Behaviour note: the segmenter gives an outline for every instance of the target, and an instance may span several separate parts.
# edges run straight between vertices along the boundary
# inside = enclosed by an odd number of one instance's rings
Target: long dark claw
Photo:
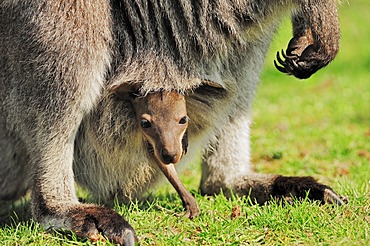
[[[277,69],[281,72],[284,73],[288,73],[288,71],[284,68],[286,67],[279,66],[275,60],[274,59],[274,64],[276,68]]]
[[[281,53],[284,59],[288,59],[288,58],[283,49],[282,48]]]
[[[280,65],[281,65],[285,67],[286,67],[286,62],[285,61],[281,59],[279,51],[278,53],[277,51],[276,58]]]

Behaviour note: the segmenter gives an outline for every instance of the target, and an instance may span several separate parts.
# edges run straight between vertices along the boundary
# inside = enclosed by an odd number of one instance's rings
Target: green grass
[[[149,201],[134,203],[128,206],[115,206],[116,210],[126,218],[136,230],[142,245],[300,245],[370,245],[370,83],[370,40],[369,15],[370,3],[366,0],[358,0],[348,3],[344,1],[340,9],[342,33],[341,49],[336,60],[329,66],[306,81],[300,81],[279,73],[273,66],[272,62],[276,51],[285,48],[290,36],[288,19],[284,24],[271,48],[254,107],[254,119],[252,134],[253,161],[257,171],[267,173],[278,173],[286,175],[311,175],[323,182],[330,185],[339,193],[349,198],[349,203],[340,207],[326,205],[322,206],[308,201],[284,205],[273,203],[266,206],[250,205],[246,199],[236,197],[227,201],[222,195],[214,197],[202,197],[196,193],[199,183],[200,173],[199,166],[185,171],[182,178],[186,186],[194,191],[202,212],[200,217],[193,220],[175,216],[183,210],[180,200],[170,185],[165,185],[153,193]],[[78,239],[72,234],[49,233],[44,231],[39,224],[32,222],[26,215],[27,201],[26,205],[18,209],[19,218],[14,215],[11,222],[0,227],[0,245],[91,245],[89,241]],[[233,208],[241,211],[239,216],[231,218]],[[103,241],[95,245],[105,245]]]

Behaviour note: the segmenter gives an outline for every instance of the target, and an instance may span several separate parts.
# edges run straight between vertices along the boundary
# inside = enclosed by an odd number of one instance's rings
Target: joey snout
[[[180,131],[174,131],[175,127],[171,127],[164,129],[156,129],[156,125],[152,125],[152,129],[146,128],[142,128],[143,135],[149,144],[150,152],[152,152],[157,160],[158,161],[164,164],[175,164],[179,162],[187,150],[187,136],[186,132],[187,126],[182,126]]]
[[[142,130],[144,136],[146,140],[149,145],[149,152],[153,153],[154,157],[160,162],[164,164],[174,164],[178,163],[186,152],[187,148],[187,134],[176,133],[172,135],[170,129],[165,132],[161,132],[156,130],[149,130],[145,129],[147,130]]]
[[[164,147],[159,147],[157,152],[156,154],[156,158],[158,158],[162,163],[167,164],[171,164],[169,163],[175,164],[179,162],[182,156],[182,151],[181,147],[179,148],[167,148],[163,146]]]

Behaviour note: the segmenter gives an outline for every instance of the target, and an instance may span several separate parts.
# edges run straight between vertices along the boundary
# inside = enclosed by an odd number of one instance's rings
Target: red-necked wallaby
[[[0,202],[14,201],[31,189],[32,217],[47,228],[61,228],[73,230],[80,237],[89,237],[101,232],[114,242],[132,246],[137,240],[133,228],[114,210],[93,204],[83,204],[78,201],[75,191],[75,181],[86,187],[95,195],[105,201],[117,196],[124,200],[140,196],[161,174],[156,162],[166,163],[178,161],[184,149],[178,138],[186,132],[182,126],[175,130],[177,151],[156,144],[150,129],[140,129],[131,100],[110,93],[111,89],[130,81],[139,81],[142,95],[156,91],[176,91],[184,93],[187,111],[190,121],[187,129],[189,146],[187,154],[179,161],[178,165],[189,163],[202,154],[202,175],[200,189],[203,194],[217,194],[222,190],[227,197],[231,194],[248,195],[261,204],[274,197],[305,197],[309,190],[308,197],[322,202],[343,203],[330,187],[321,184],[310,177],[291,177],[253,173],[250,163],[249,136],[251,116],[251,106],[269,45],[280,20],[287,15],[292,15],[293,35],[286,51],[277,55],[276,67],[281,71],[299,78],[307,78],[334,59],[339,47],[339,26],[335,0],[320,1],[308,0],[222,0],[175,0],[171,1],[103,0],[68,0],[62,1],[2,0],[0,7]],[[148,140],[155,150],[156,159],[148,150]],[[157,94],[148,97],[155,104],[160,102]],[[212,81],[216,86],[209,85],[203,81]],[[177,121],[187,120],[182,115]],[[143,119],[143,127],[148,123]]]

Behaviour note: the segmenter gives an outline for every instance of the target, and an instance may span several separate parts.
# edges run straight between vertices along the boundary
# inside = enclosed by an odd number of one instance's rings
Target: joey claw
[[[200,214],[200,210],[198,205],[194,199],[195,203],[193,203],[188,206],[186,206],[186,210],[185,217],[190,219],[194,219],[194,218],[199,216]]]

